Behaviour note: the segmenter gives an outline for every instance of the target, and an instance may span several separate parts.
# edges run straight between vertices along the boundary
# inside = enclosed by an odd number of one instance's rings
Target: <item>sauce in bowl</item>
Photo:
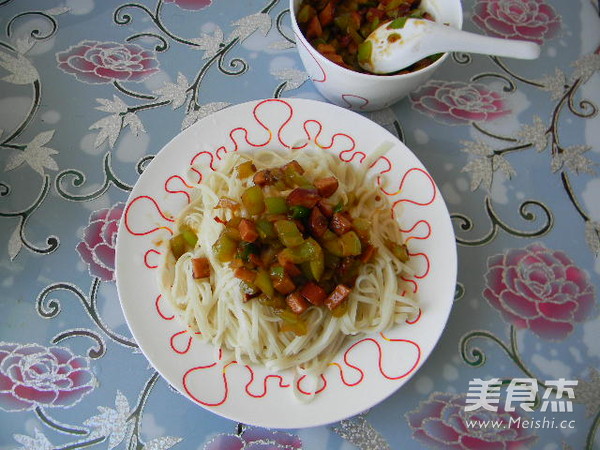
[[[365,39],[378,27],[389,22],[391,27],[402,28],[405,18],[422,18],[434,21],[433,15],[420,8],[421,0],[303,0],[298,10],[297,21],[300,29],[308,41],[318,52],[331,61],[350,70],[363,73],[367,73],[359,64],[360,59],[369,57],[370,47],[365,44]],[[416,71],[429,65],[439,58],[438,54],[424,59],[401,71],[393,74],[398,74]]]

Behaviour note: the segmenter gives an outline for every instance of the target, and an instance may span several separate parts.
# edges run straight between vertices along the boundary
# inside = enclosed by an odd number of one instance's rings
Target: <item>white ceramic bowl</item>
[[[342,67],[330,61],[313,48],[303,35],[296,20],[296,15],[303,0],[290,0],[291,23],[295,35],[297,48],[305,69],[319,92],[329,101],[343,107],[359,111],[374,111],[393,105],[428,80],[448,56],[448,54],[443,55],[439,60],[424,68],[411,73],[395,75],[375,75],[356,72]],[[437,21],[461,29],[463,18],[461,0],[422,0],[421,6],[433,15]]]

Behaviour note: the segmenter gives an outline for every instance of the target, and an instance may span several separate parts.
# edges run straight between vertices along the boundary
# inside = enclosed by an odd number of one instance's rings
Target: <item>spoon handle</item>
[[[422,44],[431,46],[431,52],[460,51],[471,53],[483,54],[522,59],[536,59],[540,53],[540,47],[533,42],[490,37],[455,29],[451,27],[438,25],[436,28],[436,39]]]

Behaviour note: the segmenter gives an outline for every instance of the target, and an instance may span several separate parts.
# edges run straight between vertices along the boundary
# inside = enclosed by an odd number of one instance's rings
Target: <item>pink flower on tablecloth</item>
[[[136,44],[122,44],[113,42],[83,41],[77,45],[57,54],[58,67],[65,72],[74,75],[78,80],[89,83],[111,83],[115,81],[132,81],[139,82],[159,70],[159,63],[154,52],[146,49]]]
[[[89,221],[89,225],[85,228],[82,241],[78,244],[76,248],[82,258],[88,265],[90,273],[104,281],[114,281],[115,253],[116,237],[120,219],[121,219],[124,208],[124,203],[118,203],[111,207],[97,211],[91,214]]]
[[[410,98],[413,108],[445,124],[454,125],[470,124],[472,122],[487,122],[511,114],[511,110],[507,108],[503,96],[499,93],[482,84],[458,82],[452,82],[431,80],[416,91],[410,94]]]
[[[179,7],[183,9],[190,10],[199,10],[204,9],[208,7],[212,4],[212,0],[165,0],[165,3],[174,3]]]
[[[256,427],[246,427],[241,434],[226,433],[217,435],[205,445],[204,450],[298,450],[302,448],[302,444],[298,436],[285,432],[272,430]]]
[[[24,345],[1,342],[0,347],[0,409],[7,411],[20,411],[29,410],[39,407],[70,407],[95,388],[95,380],[90,370],[87,358],[73,355],[69,349],[64,347],[52,347],[48,348],[35,344],[28,344]]]
[[[573,331],[575,323],[585,320],[594,307],[595,293],[586,273],[575,265],[573,261],[563,252],[550,250],[542,244],[533,244],[521,249],[510,249],[506,253],[493,256],[488,261],[488,270],[485,276],[487,285],[483,294],[492,306],[500,311],[505,320],[519,328],[528,328],[540,337],[553,340],[560,340],[565,338]]]
[[[561,20],[555,10],[543,0],[478,0],[474,6],[472,20],[478,27],[492,36],[531,41],[541,44],[547,39],[553,37],[561,27]]]
[[[522,416],[516,411],[508,412],[500,405],[496,412],[483,409],[465,412],[466,396],[447,393],[436,392],[430,395],[428,399],[420,403],[418,407],[405,415],[413,432],[413,437],[429,448],[448,450],[477,449],[511,450],[531,448],[537,437],[524,427],[520,427],[518,419]],[[506,424],[506,428],[488,427],[479,427],[472,424],[478,421],[491,421],[500,421]]]

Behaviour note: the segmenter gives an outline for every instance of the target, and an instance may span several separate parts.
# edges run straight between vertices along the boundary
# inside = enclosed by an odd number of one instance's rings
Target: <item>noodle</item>
[[[369,162],[364,160],[360,168],[338,161],[337,156],[321,150],[318,154],[306,149],[288,152],[261,151],[246,155],[241,152],[229,155],[221,162],[221,166],[194,189],[192,201],[178,217],[176,223],[178,227],[186,226],[196,231],[198,239],[194,249],[187,252],[177,259],[169,251],[159,269],[159,282],[161,293],[175,309],[179,318],[197,332],[196,337],[221,349],[226,359],[246,363],[262,364],[271,370],[279,371],[291,368],[303,373],[318,377],[324,371],[349,336],[383,331],[416,315],[419,309],[414,299],[406,295],[401,275],[408,272],[406,264],[399,260],[385,245],[386,240],[402,243],[402,236],[397,223],[391,215],[391,207],[386,197],[367,174]],[[234,277],[233,270],[215,257],[212,247],[224,226],[215,219],[217,215],[222,221],[231,219],[232,212],[226,208],[214,208],[222,197],[237,200],[248,186],[248,181],[235,176],[234,170],[240,163],[251,159],[257,169],[279,166],[293,159],[299,162],[312,178],[335,176],[339,182],[339,188],[332,198],[334,202],[341,200],[352,205],[348,210],[353,218],[365,218],[371,222],[370,239],[377,252],[369,262],[361,266],[355,284],[347,301],[347,311],[339,318],[318,307],[312,306],[303,313],[309,331],[303,335],[279,331],[280,319],[275,310],[256,301],[244,301],[240,288],[240,280]],[[208,258],[212,270],[209,278],[197,279],[192,278],[192,258],[203,257]],[[378,153],[370,159],[379,158]]]

